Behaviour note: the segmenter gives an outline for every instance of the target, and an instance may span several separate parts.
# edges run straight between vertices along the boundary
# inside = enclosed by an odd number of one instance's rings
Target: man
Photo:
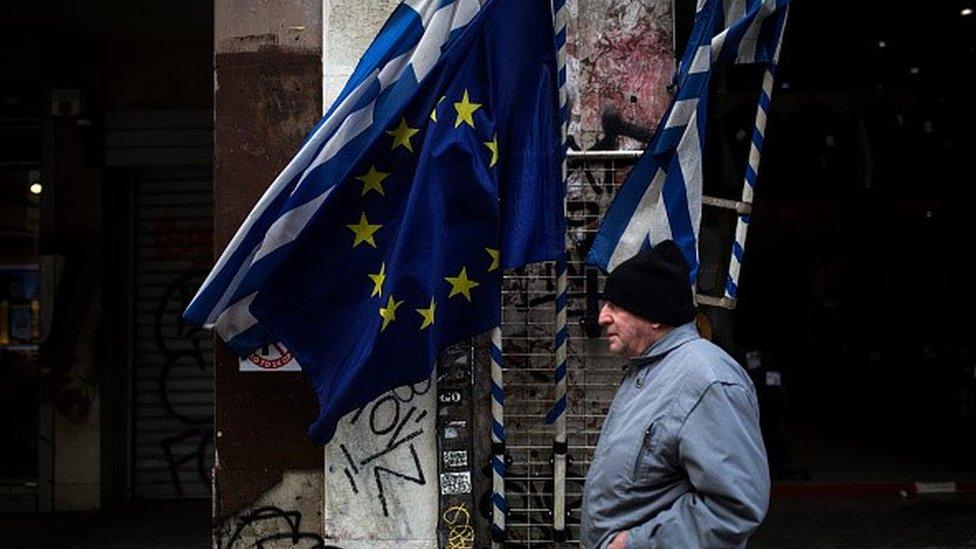
[[[742,547],[763,520],[767,509],[770,485],[766,456],[761,436],[755,390],[744,370],[724,351],[699,336],[693,321],[695,313],[687,263],[674,241],[666,241],[622,263],[607,277],[599,322],[606,332],[611,353],[629,360],[622,384],[618,389],[605,420],[584,487],[581,530],[583,545],[595,548],[703,548]]]

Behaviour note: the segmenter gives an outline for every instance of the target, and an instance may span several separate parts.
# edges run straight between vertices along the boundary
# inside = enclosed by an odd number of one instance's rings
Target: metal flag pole
[[[737,223],[730,261],[725,291],[725,298],[733,300],[737,298],[739,278],[745,250],[755,186],[758,175],[766,127],[782,40],[788,19],[789,8],[787,5],[785,18],[773,59],[764,73],[751,142],[749,157],[744,180],[741,202],[746,208],[738,213]]]
[[[737,223],[725,291],[726,298],[734,299],[737,297],[739,277],[744,254],[750,218],[755,186],[760,164],[762,148],[775,77],[776,64],[772,64],[765,70],[752,137],[748,163],[744,180],[741,202],[750,207],[738,214]]]
[[[553,448],[553,505],[552,509],[553,541],[562,542],[567,538],[565,523],[566,515],[566,473],[567,455],[566,420],[565,413],[567,405],[566,386],[567,365],[566,361],[568,332],[566,324],[567,316],[567,253],[565,249],[556,263],[555,338],[555,365],[554,376],[555,390],[554,394],[555,404],[551,413],[554,417]],[[567,78],[566,55],[568,9],[565,0],[552,0],[556,52],[562,150],[563,154],[561,178],[564,186],[567,178],[567,164],[566,153],[568,134],[569,111],[567,87]]]
[[[492,506],[493,510],[491,531],[492,545],[493,549],[500,549],[505,540],[506,534],[506,519],[507,503],[505,497],[505,443],[504,420],[504,406],[505,398],[502,367],[503,361],[501,328],[499,324],[491,330],[491,378],[492,450],[491,464],[492,472]]]

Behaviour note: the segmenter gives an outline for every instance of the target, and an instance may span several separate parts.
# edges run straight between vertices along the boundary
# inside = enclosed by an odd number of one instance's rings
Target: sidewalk
[[[773,500],[767,520],[750,543],[750,548],[884,548],[937,547],[949,548],[976,547],[976,496],[969,494],[907,497],[835,497],[777,498]],[[48,515],[0,515],[0,549],[25,548],[137,549],[210,548],[210,502],[194,500],[181,502],[140,502],[98,513],[59,513]]]
[[[976,495],[930,495],[904,498],[886,497],[777,498],[773,501],[766,521],[750,544],[750,548],[873,548],[918,547],[976,547]]]
[[[0,515],[0,549],[26,548],[49,549],[75,548],[84,549],[119,549],[140,548],[158,549],[209,548],[211,541],[210,501],[206,500],[188,500],[184,501],[164,501],[136,502],[98,512],[87,512],[40,514],[16,514]]]

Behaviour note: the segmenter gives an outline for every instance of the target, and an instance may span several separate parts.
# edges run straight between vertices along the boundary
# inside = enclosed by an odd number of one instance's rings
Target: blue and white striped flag
[[[629,174],[603,219],[586,262],[608,272],[643,249],[669,239],[676,241],[691,266],[691,282],[696,279],[698,267],[697,240],[701,216],[703,170],[702,166],[711,70],[717,64],[746,63],[776,64],[790,0],[700,0],[693,30],[675,76],[677,93],[644,153]]]
[[[311,381],[319,401],[319,416],[309,429],[312,440],[327,443],[341,417],[395,387],[428,379],[437,353],[449,345],[485,331],[499,322],[502,270],[557,257],[563,250],[565,235],[556,60],[550,4],[547,0],[405,0],[394,12],[360,62],[345,89],[293,159],[265,193],[220,258],[184,315],[191,322],[213,328],[241,357],[268,343],[281,342],[293,353]]]

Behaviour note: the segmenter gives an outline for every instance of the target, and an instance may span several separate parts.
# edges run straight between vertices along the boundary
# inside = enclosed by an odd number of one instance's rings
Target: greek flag
[[[702,158],[705,140],[710,77],[712,68],[718,64],[745,63],[776,64],[790,0],[700,0],[693,30],[675,76],[677,92],[646,150],[629,174],[606,214],[586,261],[608,272],[643,249],[672,238],[679,245],[692,268],[691,281],[695,281],[698,268],[697,240],[701,216],[702,194]],[[768,104],[769,89],[764,96]]]
[[[315,388],[321,411],[309,431],[312,439],[323,444],[332,438],[338,420],[388,390],[429,378],[437,353],[449,345],[485,331],[500,322],[501,270],[556,257],[562,251],[565,232],[556,64],[549,1],[514,0],[405,0],[394,12],[359,63],[348,84],[298,152],[256,205],[184,313],[188,320],[215,330],[241,357],[268,343],[281,342],[294,354]]]

